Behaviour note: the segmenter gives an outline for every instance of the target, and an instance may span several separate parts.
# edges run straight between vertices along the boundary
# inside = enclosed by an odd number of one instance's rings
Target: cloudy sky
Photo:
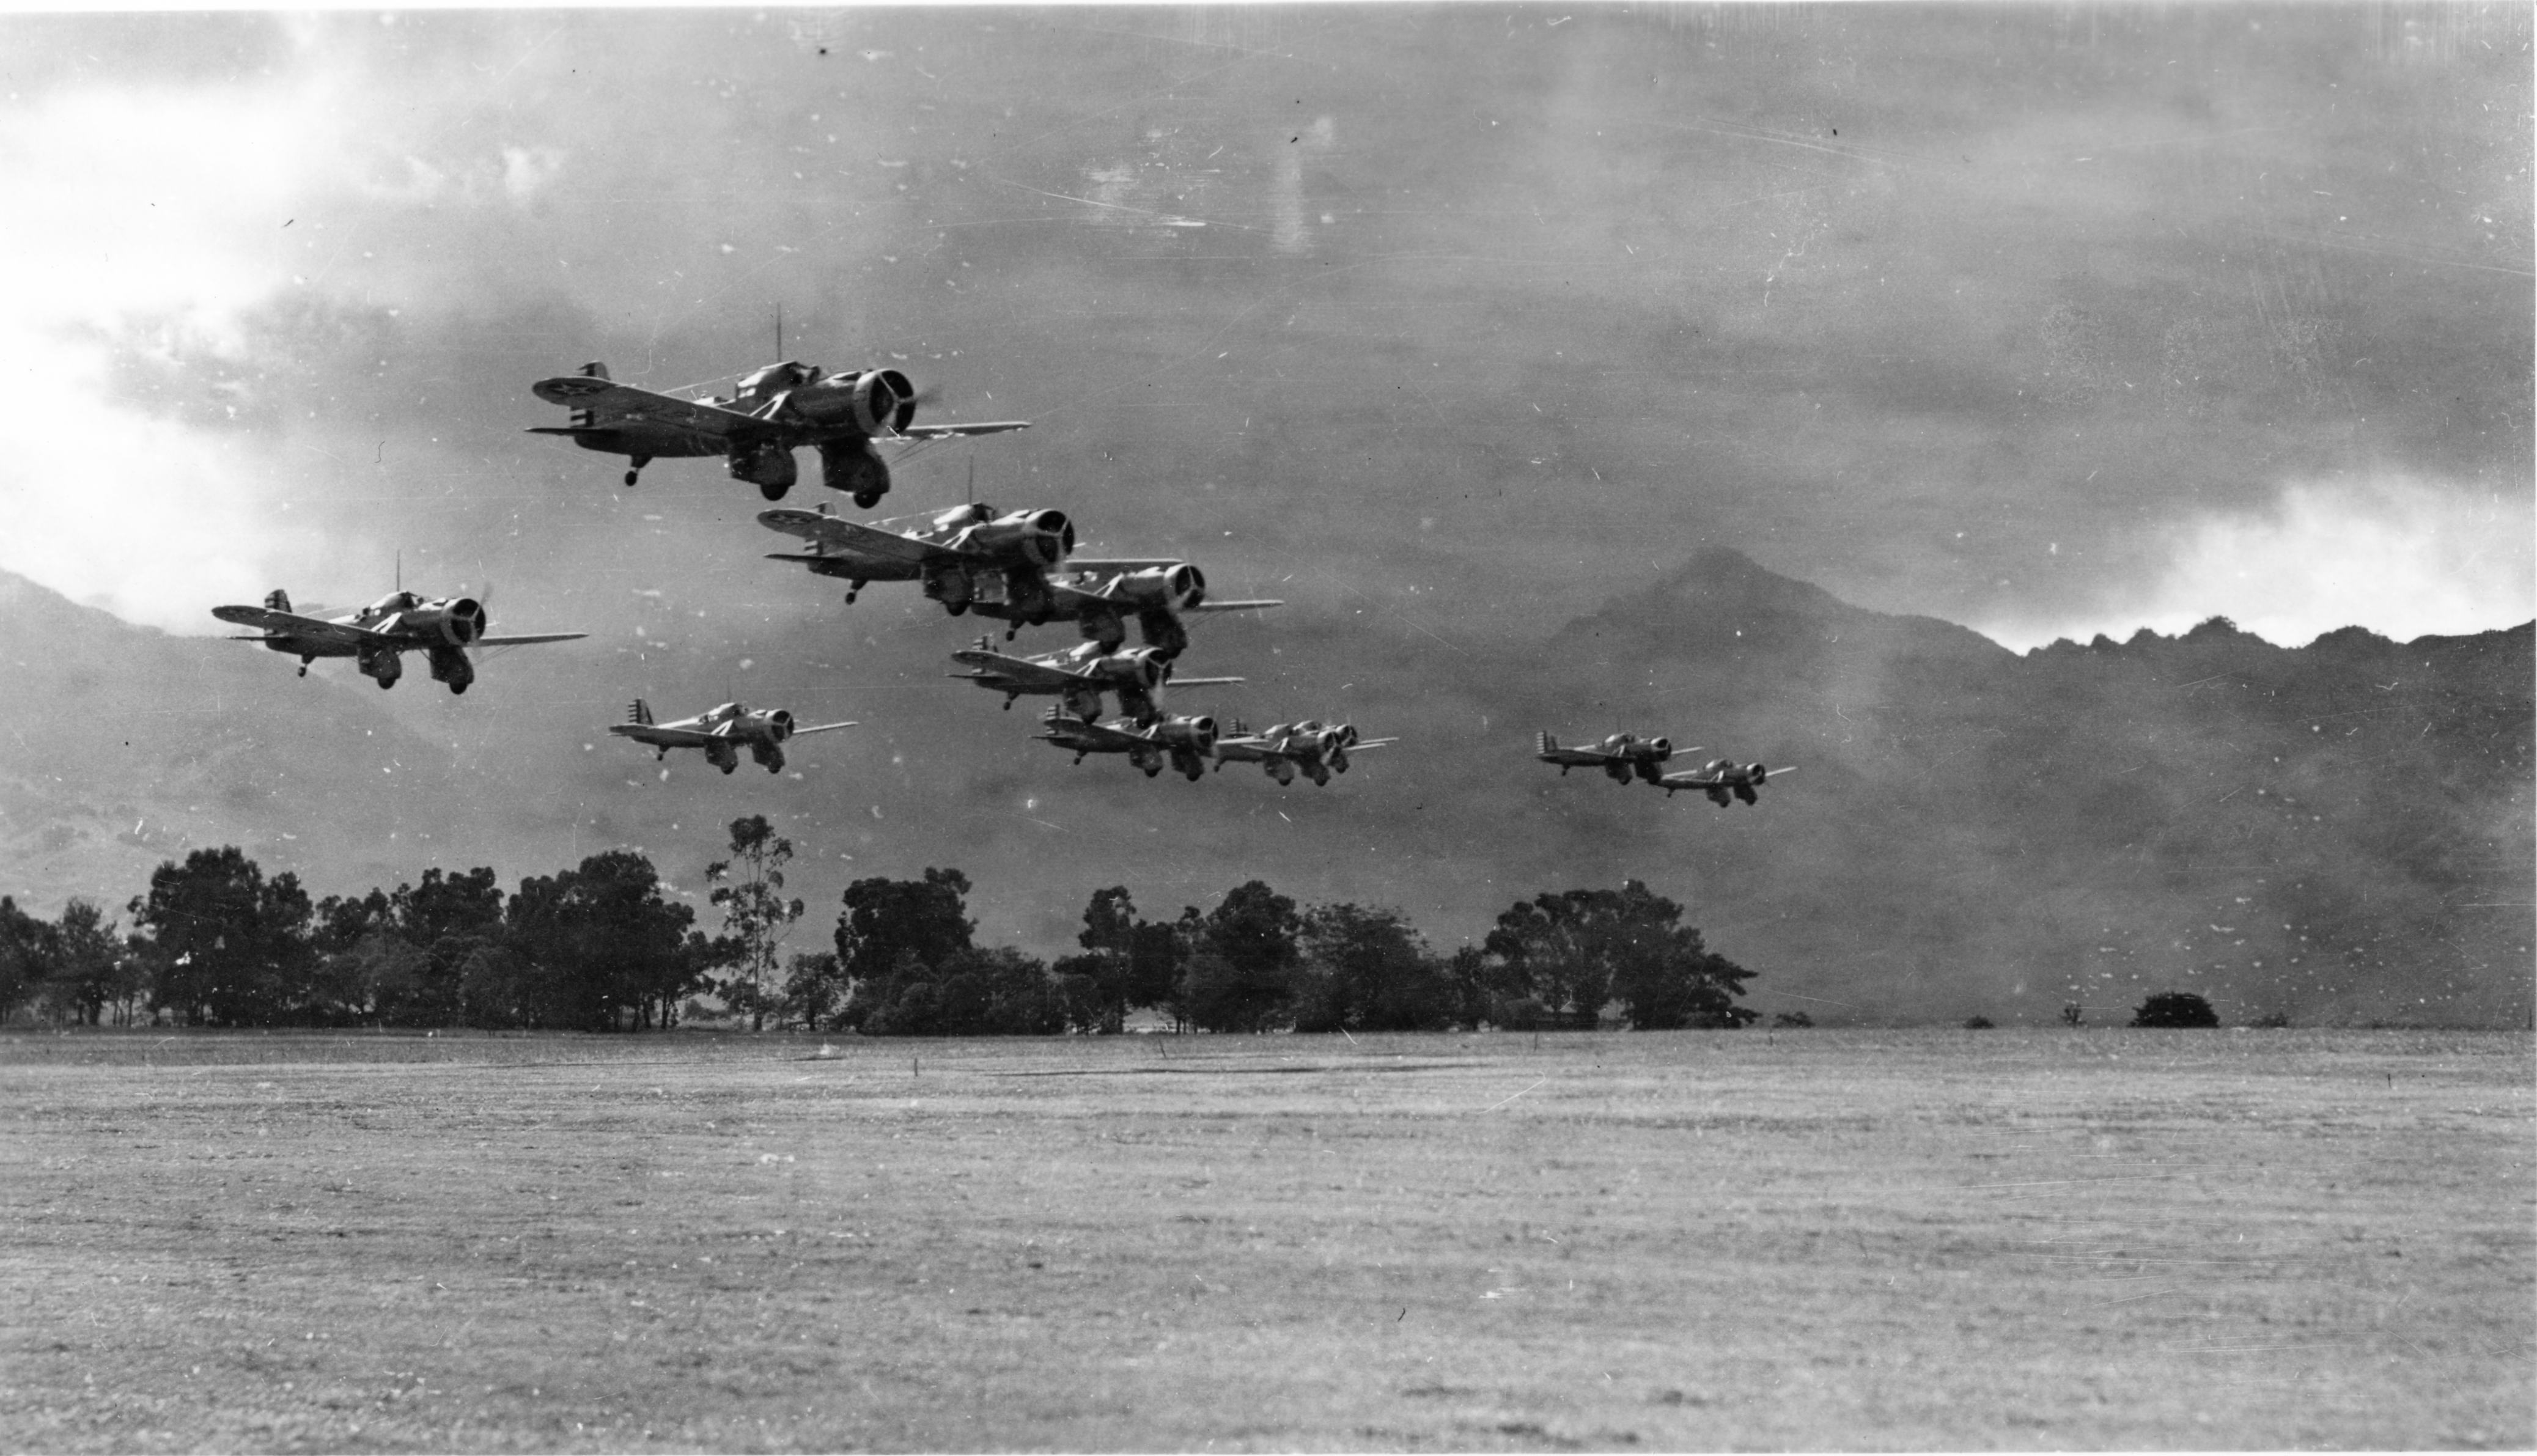
[[[1380,7],[33,16],[0,19],[0,566],[150,627],[216,635],[207,607],[287,587],[301,603],[491,586],[497,630],[590,629],[506,689],[506,711],[604,724],[635,690],[686,711],[785,669],[796,710],[886,720],[985,708],[937,683],[921,709],[869,696],[880,655],[929,676],[961,631],[877,590],[860,606],[765,561],[757,494],[705,461],[656,463],[629,492],[617,461],[524,429],[560,420],[527,386],[592,358],[653,388],[718,384],[784,351],[826,366],[892,361],[934,393],[925,419],[1027,417],[1028,433],[926,449],[902,464],[890,512],[983,499],[1070,510],[1093,549],[1196,556],[1221,589],[1288,599],[1282,621],[1450,648],[1498,633],[1534,641],[1718,543],[1865,606],[1960,621],[2014,647],[2227,616],[2286,646],[2353,622],[2401,638],[2511,625],[2532,613],[2530,14],[2525,7]],[[397,713],[459,711],[411,691]]]

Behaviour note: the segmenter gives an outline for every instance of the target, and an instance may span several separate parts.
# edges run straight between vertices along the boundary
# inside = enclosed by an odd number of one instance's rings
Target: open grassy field
[[[103,1034],[0,1039],[0,1444],[14,1450],[302,1449],[2184,1447],[2537,1445],[2537,1088],[2529,1035],[2415,1032],[1751,1032],[1737,1034],[1123,1039],[943,1044],[694,1036],[526,1039]]]

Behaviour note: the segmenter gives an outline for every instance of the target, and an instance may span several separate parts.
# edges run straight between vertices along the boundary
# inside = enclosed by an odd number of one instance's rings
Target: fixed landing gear
[[[853,500],[857,507],[863,509],[870,509],[878,505],[884,491],[880,490],[859,490],[853,493]]]
[[[858,599],[859,593],[862,588],[863,583],[856,583],[850,587],[845,596],[844,601],[846,604],[854,604]]]
[[[1018,630],[1019,623],[1009,623],[1005,634],[1005,639],[1009,642],[1014,640]]]
[[[307,675],[309,668],[309,663],[303,659],[297,669],[297,675],[303,678]]]
[[[622,484],[628,488],[637,484],[639,472],[651,462],[651,457],[638,455],[630,457],[629,468],[624,475]]]
[[[759,486],[762,498],[769,501],[776,501],[784,498],[791,487],[791,481],[777,483],[761,482]]]
[[[452,681],[449,685],[449,691],[454,695],[462,695],[467,691],[469,683],[465,681]]]

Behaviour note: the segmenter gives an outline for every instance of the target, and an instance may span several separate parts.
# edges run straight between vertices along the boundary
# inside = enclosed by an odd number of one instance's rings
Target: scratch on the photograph
[[[1514,1101],[1545,1084],[1547,1079],[1545,1077],[1491,1106],[1482,1111],[1493,1111],[1510,1104]]]

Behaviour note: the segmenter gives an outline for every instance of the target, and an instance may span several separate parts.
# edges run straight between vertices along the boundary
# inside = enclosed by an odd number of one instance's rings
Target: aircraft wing
[[[1098,744],[1117,750],[1155,746],[1155,740],[1151,735],[1085,720],[1068,720],[1064,726],[1066,731],[1078,741]],[[1051,727],[1054,730],[1059,726],[1052,723]]]
[[[951,674],[1005,680],[1019,686],[1051,691],[1062,691],[1071,687],[1095,685],[1097,680],[1087,674],[1070,671],[982,648],[958,650],[951,655],[954,661],[980,670],[973,674]]]
[[[1358,751],[1393,745],[1399,741],[1399,736],[1381,737],[1383,738],[1362,739],[1347,745],[1347,751],[1352,753]]]
[[[1029,428],[1029,421],[993,421],[987,422],[942,425],[912,425],[898,432],[899,437],[916,440],[926,440],[982,435]]]
[[[1069,573],[1119,573],[1180,565],[1184,558],[1089,558],[1077,556],[1069,558],[1058,570]]]
[[[795,737],[858,726],[858,722],[850,721],[813,726],[797,726],[791,733]]]
[[[1536,757],[1539,761],[1566,766],[1601,767],[1609,764],[1623,761],[1620,756],[1583,747],[1561,746],[1537,752]]]
[[[471,645],[482,648],[504,647],[539,644],[581,639],[590,635],[582,632],[526,634],[481,637]]]
[[[609,731],[650,745],[664,747],[704,746],[713,735],[703,730],[677,725],[628,724],[611,725]]]
[[[1212,612],[1261,609],[1286,604],[1282,600],[1245,600],[1224,601],[1206,601],[1183,609],[1200,612]]]
[[[261,629],[269,635],[291,637],[354,647],[410,643],[411,638],[300,614],[252,605],[226,605],[213,608],[212,615],[225,622]]]
[[[1166,685],[1173,688],[1238,684],[1246,682],[1246,678],[1235,676],[1190,677],[1173,676],[1166,679]]]
[[[763,527],[813,542],[824,559],[873,563],[877,580],[885,572],[911,577],[928,565],[958,563],[970,559],[963,554],[933,543],[807,510],[780,508],[761,511],[756,518]],[[801,556],[789,555],[782,559],[801,560]]]
[[[571,375],[543,379],[532,386],[533,394],[550,404],[592,411],[598,421],[595,428],[621,421],[649,422],[725,437],[773,433],[766,423],[747,413],[718,406],[683,399],[589,376]],[[573,427],[541,427],[538,432],[578,433]]]

